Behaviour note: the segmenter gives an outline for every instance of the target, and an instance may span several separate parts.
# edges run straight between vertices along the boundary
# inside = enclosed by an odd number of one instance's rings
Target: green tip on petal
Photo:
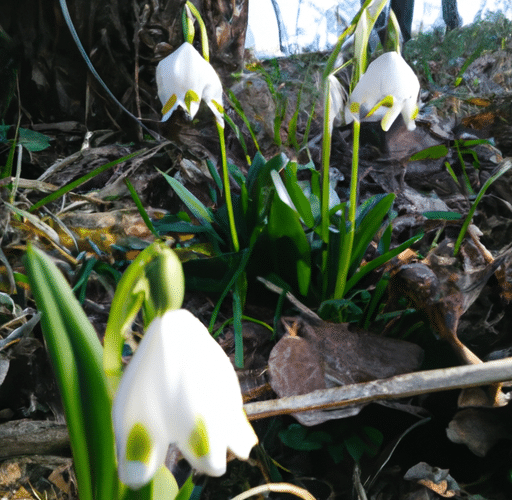
[[[394,98],[392,95],[388,95],[381,101],[380,105],[386,107],[390,108],[393,106],[394,102]]]
[[[218,111],[222,114],[224,114],[224,110],[223,106],[216,101],[217,100],[212,99],[211,101],[212,103]]]
[[[205,422],[201,417],[197,417],[195,426],[189,437],[189,444],[191,449],[195,455],[199,458],[205,456],[209,453],[209,445],[208,434],[206,428]]]
[[[191,102],[200,102],[201,99],[198,95],[194,90],[191,89],[186,92],[184,100],[188,111],[191,115],[190,106]]]
[[[172,94],[168,101],[166,103],[163,107],[161,112],[163,116],[164,115],[172,109],[175,104],[177,100],[177,98],[176,94]]]
[[[126,449],[126,460],[148,464],[149,462],[152,449],[152,441],[150,436],[143,424],[137,422],[132,428],[128,437]]]
[[[389,108],[393,107],[394,99],[392,95],[388,95],[383,99],[376,104],[367,114],[364,118],[369,118],[383,106]]]
[[[356,114],[358,114],[360,110],[360,104],[357,102],[352,102],[350,105],[350,112]]]

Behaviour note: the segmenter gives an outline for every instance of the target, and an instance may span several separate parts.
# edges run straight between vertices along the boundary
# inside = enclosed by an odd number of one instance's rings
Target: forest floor
[[[392,246],[424,231],[426,236],[387,268],[370,275],[337,311],[341,326],[333,335],[331,349],[317,346],[337,385],[383,378],[407,372],[459,366],[461,351],[439,338],[439,329],[455,327],[459,340],[484,362],[512,355],[512,168],[493,183],[480,202],[462,253],[457,259],[449,254],[464,218],[450,218],[446,213],[466,215],[476,195],[495,170],[508,164],[512,155],[512,23],[499,15],[448,33],[423,34],[407,43],[403,55],[421,79],[421,104],[416,131],[410,132],[398,121],[386,135],[375,125],[363,126],[360,160],[360,201],[384,193],[395,193]],[[180,251],[181,258],[188,263],[204,260],[208,250],[201,254],[200,236],[169,231],[165,221],[185,208],[159,171],[175,176],[205,205],[213,207],[208,159],[217,164],[220,148],[209,110],[201,110],[196,121],[187,122],[178,117],[158,131],[169,140],[129,142],[118,129],[87,130],[80,122],[22,124],[18,142],[24,146],[17,177],[17,151],[12,171],[0,181],[0,235],[0,495],[2,499],[77,498],[62,407],[38,323],[22,261],[29,240],[50,254],[69,280],[101,339],[117,281],[129,262],[155,238],[138,211],[124,180],[129,179],[161,237]],[[442,498],[505,500],[512,498],[512,410],[506,405],[508,389],[505,385],[499,405],[486,388],[475,395],[453,390],[373,403],[343,410],[315,410],[305,419],[288,415],[252,420],[260,441],[249,462],[230,461],[225,477],[201,479],[195,493],[205,500],[225,499],[266,481],[287,481],[307,488],[317,499],[423,500]],[[320,79],[327,54],[310,54],[262,62],[248,59],[247,68],[231,88],[251,125],[263,156],[267,159],[281,153],[300,164],[320,166],[322,119]],[[244,321],[244,368],[238,371],[246,401],[271,400],[283,395],[276,375],[270,381],[269,372],[286,378],[296,394],[307,392],[299,380],[300,358],[286,358],[279,344],[293,328],[306,339],[309,313],[332,317],[311,300],[298,311],[296,301],[283,301],[276,318],[279,295],[257,283],[250,284],[244,314],[259,323]],[[342,202],[348,197],[351,162],[351,126],[338,126],[333,133],[331,161],[332,184]],[[184,305],[208,325],[219,293],[209,293],[195,282],[188,287]],[[58,198],[31,212],[36,201],[94,170],[140,150],[140,155],[111,166]],[[222,329],[218,340],[229,355],[234,356],[234,335],[229,320],[232,315],[229,296],[221,307],[214,330]],[[233,131],[227,134],[228,160],[243,173],[248,172],[245,154]],[[0,127],[0,165],[8,165],[15,124]],[[385,271],[394,276],[370,320],[367,307]],[[248,130],[231,107],[225,107],[244,135],[250,157],[257,153]],[[142,329],[138,320],[126,350],[134,349]],[[438,279],[439,288],[425,291],[425,275]],[[328,335],[331,321],[321,323],[314,335]],[[431,147],[429,155],[411,162],[411,155]]]

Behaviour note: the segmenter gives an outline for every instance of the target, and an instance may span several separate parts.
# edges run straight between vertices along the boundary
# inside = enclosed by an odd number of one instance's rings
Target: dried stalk
[[[274,400],[248,403],[244,407],[250,421],[278,415],[325,409],[337,409],[376,401],[397,399],[441,391],[489,385],[512,380],[512,358],[505,359],[473,365],[426,371],[422,371],[368,382],[314,391],[308,394],[286,397]]]

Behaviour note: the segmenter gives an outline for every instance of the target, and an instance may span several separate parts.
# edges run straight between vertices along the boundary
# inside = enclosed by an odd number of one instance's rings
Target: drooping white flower
[[[157,317],[153,320],[138,347],[121,380],[113,405],[113,422],[116,440],[119,479],[128,486],[136,490],[148,483],[164,461],[169,445],[174,442],[196,471],[218,477],[226,472],[226,454],[228,449],[240,458],[247,459],[252,448],[258,440],[245,414],[238,379],[229,359],[201,322],[188,311],[181,309],[166,312],[162,317]]]
[[[223,113],[218,109],[222,107],[222,84],[215,70],[199,53],[190,43],[185,42],[175,51],[161,61],[156,68],[156,79],[159,99],[162,103],[162,121],[166,121],[179,105],[193,118],[199,109],[200,101],[204,100],[214,114],[218,123],[224,127]]]
[[[417,101],[420,88],[418,79],[412,69],[397,52],[387,52],[379,57],[370,64],[351,94],[345,109],[345,120],[347,124],[354,120],[363,121],[381,121],[382,129],[387,131],[398,116],[401,113],[409,130],[415,130],[415,121],[418,111]],[[383,103],[376,109],[379,103]]]

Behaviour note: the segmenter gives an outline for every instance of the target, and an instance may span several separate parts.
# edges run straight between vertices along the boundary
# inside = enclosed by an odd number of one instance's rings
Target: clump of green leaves
[[[323,430],[311,430],[297,423],[292,423],[285,429],[279,432],[279,437],[283,444],[295,450],[304,451],[311,451],[325,448],[334,462],[338,464],[348,456],[352,458],[354,462],[358,463],[364,455],[370,457],[374,457],[378,452],[383,441],[383,435],[378,429],[368,426],[358,426],[352,425],[346,421],[337,422],[336,427],[330,426],[331,433]]]

